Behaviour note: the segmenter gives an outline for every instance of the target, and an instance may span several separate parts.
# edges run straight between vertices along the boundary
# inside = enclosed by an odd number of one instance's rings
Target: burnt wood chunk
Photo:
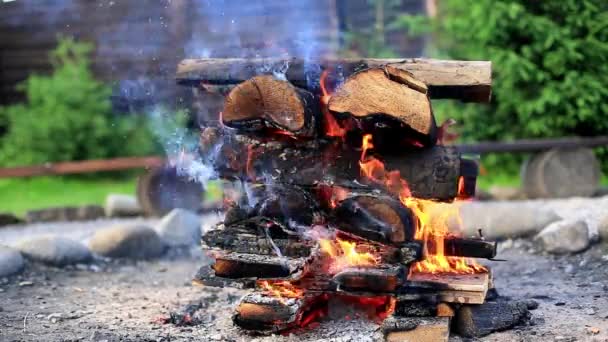
[[[385,196],[365,195],[361,195],[348,198],[340,202],[334,210],[333,215],[333,222],[340,229],[365,238],[383,243],[394,244],[398,244],[406,241],[410,241],[414,238],[416,227],[416,220],[411,210],[404,206],[398,201],[390,197]]]
[[[424,256],[424,250],[422,242],[416,241],[408,242],[400,245],[397,253],[398,255],[398,262],[404,265],[409,265],[414,262],[422,260]]]
[[[397,300],[395,304],[395,309],[393,315],[398,316],[414,317],[418,317],[435,316],[437,312],[437,303],[433,300],[426,300]]]
[[[319,112],[319,101],[308,91],[296,88],[288,82],[269,75],[254,77],[238,85],[227,95],[221,117],[224,125],[244,131],[258,131],[268,128],[284,131],[301,136],[312,137],[315,132],[316,118]]]
[[[395,136],[390,141],[397,143],[406,137],[428,146],[435,145],[437,138],[437,128],[430,101],[425,90],[420,89],[425,85],[410,75],[406,78],[406,72],[396,68],[370,68],[356,73],[349,77],[332,95],[327,107],[331,112],[351,116],[357,120],[365,133],[371,133],[377,136],[382,136],[386,141],[388,134]],[[383,127],[379,132],[378,127]]]
[[[450,319],[447,317],[405,317],[390,316],[383,323],[381,327],[385,337],[385,341],[390,342],[402,342],[406,341],[411,342],[447,342],[449,338],[450,328]]]
[[[487,302],[481,305],[463,305],[456,313],[454,326],[457,334],[466,337],[481,337],[497,331],[505,330],[523,322],[531,317],[525,302],[515,302],[499,301],[497,302]]]
[[[405,275],[402,267],[350,267],[342,270],[333,276],[333,281],[339,286],[337,291],[354,291],[382,293],[395,291],[403,283]]]
[[[496,256],[497,250],[497,243],[478,239],[452,238],[448,238],[444,240],[444,249],[445,255],[452,256],[458,256],[476,258],[481,258],[492,259]]]
[[[297,259],[291,259],[254,254],[233,253],[215,256],[215,262],[212,267],[216,276],[233,279],[238,278],[278,278],[287,277],[302,267],[304,261]]]
[[[238,326],[246,330],[250,330],[262,332],[279,332],[296,326],[302,317],[305,303],[304,299],[300,298],[284,298],[274,297],[260,292],[256,292],[244,296],[239,303],[233,316],[233,322]]]
[[[256,279],[252,278],[245,278],[233,279],[221,277],[216,276],[214,271],[211,267],[211,265],[205,265],[199,268],[192,281],[194,285],[202,286],[221,287],[219,288],[229,287],[241,289],[250,289],[255,287],[256,283]]]
[[[312,226],[315,216],[319,212],[317,204],[310,193],[302,188],[295,185],[283,184],[276,184],[271,186],[265,186],[260,200],[257,204],[254,209],[255,214],[264,217],[270,218],[280,222],[285,226],[289,226],[293,223],[303,226]]]
[[[290,59],[268,59],[258,58],[254,59],[236,58],[207,58],[205,59],[187,59],[178,64],[176,75],[176,79],[179,84],[192,85],[198,86],[201,82],[211,84],[237,84],[264,73],[269,74],[282,70],[288,65],[285,74],[285,78],[296,86],[319,91],[318,80],[321,70],[336,71],[348,76],[357,71],[368,68],[388,66],[409,72],[418,80],[427,85],[430,98],[453,98],[471,102],[489,102],[492,84],[492,67],[490,61],[457,61],[426,59],[331,59],[313,61],[294,58]]]

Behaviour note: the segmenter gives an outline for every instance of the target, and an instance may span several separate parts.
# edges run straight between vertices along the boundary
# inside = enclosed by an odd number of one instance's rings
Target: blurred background
[[[384,58],[413,57],[493,61],[493,101],[485,105],[440,101],[433,104],[439,123],[450,117],[457,120],[458,143],[485,141],[510,141],[515,139],[605,135],[608,131],[608,10],[605,0],[556,0],[538,1],[516,0],[297,0],[236,1],[139,0],[133,1],[85,0],[0,0],[0,168],[37,165],[58,162],[141,156],[162,156],[167,150],[167,139],[175,139],[175,129],[195,139],[199,124],[216,116],[218,108],[185,87],[178,87],[173,80],[176,65],[182,58],[219,57],[293,56],[380,57]],[[50,207],[101,204],[109,193],[135,194],[138,170],[73,175],[0,178],[0,211],[22,216],[29,210]],[[489,153],[481,156],[480,192],[504,199],[523,198],[520,176],[521,163],[531,155],[524,153]],[[598,147],[593,150],[602,170],[608,170],[606,148]],[[210,183],[207,198],[217,199],[220,192],[218,184]],[[608,184],[604,175],[600,184]]]

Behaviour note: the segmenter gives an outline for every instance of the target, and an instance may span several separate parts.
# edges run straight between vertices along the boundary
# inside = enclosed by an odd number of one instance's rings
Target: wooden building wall
[[[101,80],[112,82],[114,91],[114,101],[119,110],[126,110],[156,102],[169,103],[189,101],[189,91],[175,86],[172,79],[175,66],[183,57],[257,56],[289,54],[306,57],[307,53],[330,54],[336,50],[339,40],[340,21],[350,20],[356,28],[374,26],[374,12],[370,9],[368,0],[267,0],[263,1],[235,0],[18,0],[10,2],[0,2],[0,104],[14,102],[23,98],[13,87],[32,73],[48,73],[51,69],[47,54],[56,46],[58,34],[95,43],[96,50],[93,56],[93,69]],[[402,37],[388,37],[387,42],[403,47]],[[421,47],[399,51],[415,57]],[[406,3],[420,4],[424,0],[401,0]],[[337,12],[343,8],[342,16]]]

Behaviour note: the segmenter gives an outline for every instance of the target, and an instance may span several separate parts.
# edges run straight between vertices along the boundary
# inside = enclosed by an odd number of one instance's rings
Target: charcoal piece
[[[239,206],[233,206],[227,210],[224,219],[224,223],[225,225],[229,225],[247,219],[249,216],[248,212],[244,209]]]
[[[458,256],[476,258],[480,258],[493,259],[497,253],[497,243],[495,242],[487,241],[479,239],[453,238],[448,238],[444,240],[444,250],[446,255],[453,256]]]
[[[405,265],[409,265],[412,263],[423,259],[424,255],[423,247],[421,243],[417,241],[408,242],[404,243],[399,246],[398,255],[398,259],[401,264]]]
[[[254,211],[257,215],[275,220],[281,223],[288,228],[293,223],[302,226],[312,226],[316,211],[318,213],[317,204],[309,193],[299,186],[287,185],[276,185],[268,187],[265,192],[265,197],[255,206]]]

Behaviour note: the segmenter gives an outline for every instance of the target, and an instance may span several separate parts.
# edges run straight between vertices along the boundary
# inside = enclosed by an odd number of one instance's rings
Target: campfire
[[[243,196],[229,201],[225,220],[203,236],[203,245],[215,262],[198,270],[195,282],[206,286],[231,286],[254,289],[236,305],[233,321],[240,328],[253,333],[282,333],[304,328],[328,315],[329,303],[337,300],[360,308],[362,315],[381,323],[387,340],[419,340],[416,336],[426,336],[428,341],[447,340],[451,321],[458,310],[483,304],[492,286],[491,270],[477,262],[475,258],[493,259],[496,254],[496,244],[478,237],[463,237],[451,228],[458,225],[458,203],[473,198],[478,165],[444,143],[453,135],[448,130],[449,124],[437,126],[429,96],[439,92],[432,74],[411,74],[407,63],[353,63],[349,61],[336,61],[317,64],[316,72],[295,76],[301,62],[293,61],[286,74],[253,75],[237,82],[230,82],[230,77],[243,76],[237,60],[205,60],[180,65],[183,74],[197,74],[199,89],[210,89],[209,83],[223,84],[225,102],[217,124],[202,129],[200,144],[200,156],[222,178],[236,181],[242,185]],[[484,325],[483,321],[470,314],[471,324]],[[225,80],[218,79],[222,69],[229,65]],[[513,309],[505,304],[504,315],[513,315]]]

